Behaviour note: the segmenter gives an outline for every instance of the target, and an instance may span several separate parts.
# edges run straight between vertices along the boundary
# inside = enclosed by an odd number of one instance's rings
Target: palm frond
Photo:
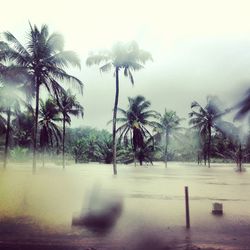
[[[112,64],[113,63],[109,62],[105,64],[99,68],[100,72],[106,72],[110,71],[112,67]]]
[[[109,61],[110,59],[110,55],[109,57],[108,53],[103,53],[99,54],[90,54],[86,61],[86,64],[87,66],[98,65],[103,62],[104,62],[104,63]]]

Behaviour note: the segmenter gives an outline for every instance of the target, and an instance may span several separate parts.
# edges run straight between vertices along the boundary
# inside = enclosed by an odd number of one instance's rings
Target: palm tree
[[[123,117],[117,118],[117,122],[122,123],[122,124],[117,130],[120,134],[119,138],[126,144],[129,138],[130,138],[134,154],[134,163],[136,164],[136,151],[144,146],[144,138],[148,137],[153,138],[148,128],[152,126],[152,119],[157,118],[157,114],[154,110],[149,110],[151,103],[145,99],[145,97],[139,95],[133,98],[129,97],[128,100],[129,102],[128,109],[126,110],[119,108],[118,109],[122,116]]]
[[[132,84],[134,84],[134,79],[131,71],[137,71],[143,68],[143,66],[148,60],[152,60],[152,56],[147,52],[140,49],[137,43],[135,41],[125,44],[120,42],[114,45],[110,51],[103,51],[97,54],[91,54],[88,58],[86,62],[87,66],[96,65],[100,65],[101,63],[105,63],[100,66],[100,72],[105,72],[109,71],[114,67],[114,73],[116,86],[114,106],[113,113],[113,127],[112,131],[113,135],[112,139],[113,163],[113,172],[115,176],[117,174],[116,159],[116,148],[117,144],[116,139],[116,120],[118,103],[119,95],[119,71],[122,70],[124,71],[124,75],[129,78]]]
[[[159,114],[158,115],[159,122],[154,122],[154,131],[156,132],[155,137],[162,138],[164,138],[164,157],[165,167],[167,167],[168,155],[168,149],[169,141],[171,136],[175,136],[175,132],[181,129],[179,126],[182,119],[178,117],[175,111],[167,111],[165,108],[165,113],[164,111],[163,115]]]
[[[211,144],[212,130],[216,125],[216,120],[223,114],[219,109],[216,104],[218,100],[214,97],[208,97],[207,99],[207,103],[205,107],[202,107],[198,102],[194,101],[191,105],[192,112],[189,113],[190,120],[189,123],[194,126],[191,127],[197,129],[198,129],[199,133],[201,137],[204,141],[205,151],[204,153],[207,158],[208,162],[208,167],[210,167]]]
[[[155,151],[158,151],[159,149],[154,143],[154,139],[155,138],[151,137],[144,143],[143,147],[140,148],[137,153],[137,157],[140,163],[141,166],[144,160],[144,162],[150,162],[152,166],[153,164],[153,160]]]
[[[13,134],[14,143],[19,146],[22,147],[32,148],[32,136],[33,126],[34,114],[33,110],[27,110],[23,112],[18,112],[15,114],[15,118],[12,120]]]
[[[237,168],[237,170],[241,172],[241,171],[245,169],[242,168],[243,159],[247,157],[248,155],[246,148],[247,150],[247,145],[246,141],[243,141],[246,139],[243,133],[242,132],[242,127],[236,127],[233,123],[222,121],[221,121],[219,125],[221,129],[219,131],[218,129],[217,138],[217,144],[215,144],[215,152],[217,155],[226,159],[231,159],[235,161]]]
[[[103,163],[108,164],[112,163],[113,156],[112,149],[112,136],[110,133],[103,131],[101,137],[97,142],[97,145],[95,155],[97,158],[99,162],[105,162]]]
[[[77,116],[79,116],[83,117],[84,113],[84,110],[81,104],[76,100],[76,96],[72,94],[70,90],[65,91],[67,92],[62,92],[59,99],[58,98],[58,103],[59,109],[62,115],[63,129],[62,140],[62,144],[63,164],[63,170],[65,167],[65,131],[66,123],[71,124],[71,115],[79,117]]]
[[[57,140],[56,141],[57,146],[58,145],[60,140],[61,140],[61,132],[56,122],[61,121],[60,117],[59,116],[59,110],[55,100],[51,99],[47,99],[46,101],[40,100],[40,104],[39,117],[40,137],[40,147],[42,148],[43,154],[43,167],[44,165],[44,159],[45,149],[50,146],[53,147],[53,139]]]
[[[25,85],[24,89],[26,90],[27,95],[29,94],[35,98],[35,112],[34,121],[33,144],[33,173],[36,169],[36,159],[37,137],[38,120],[39,108],[40,88],[43,84],[48,91],[58,98],[58,96],[63,90],[63,88],[57,80],[63,81],[62,80],[75,83],[79,88],[82,93],[83,84],[79,79],[67,73],[64,69],[70,65],[74,67],[77,66],[80,68],[80,61],[74,52],[70,51],[63,51],[64,43],[63,38],[60,34],[56,33],[49,34],[48,25],[42,25],[40,29],[35,25],[33,27],[30,23],[30,32],[29,30],[26,46],[23,46],[13,34],[9,32],[4,32],[3,36],[6,42],[2,41],[0,44],[1,51],[0,52],[0,59],[4,61],[12,61],[15,65],[9,68],[16,72],[20,71],[22,76],[25,71],[27,77],[20,77],[24,79],[23,84]]]
[[[6,168],[8,155],[9,143],[10,134],[11,126],[11,117],[14,113],[15,115],[15,110],[19,109],[19,105],[17,96],[13,93],[13,89],[7,88],[9,87],[3,86],[5,87],[1,87],[0,92],[0,113],[2,113],[6,115],[6,120],[2,115],[0,119],[2,124],[4,125],[5,123],[6,127],[5,132],[5,137],[4,156],[4,160],[3,165],[4,169]]]

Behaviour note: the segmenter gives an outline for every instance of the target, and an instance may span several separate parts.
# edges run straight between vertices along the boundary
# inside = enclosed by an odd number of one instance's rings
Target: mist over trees
[[[166,166],[169,161],[184,161],[197,162],[197,164],[210,167],[213,162],[234,162],[241,172],[243,163],[250,162],[250,144],[249,121],[243,129],[243,120],[249,118],[250,106],[250,91],[248,90],[243,98],[234,107],[224,107],[216,96],[208,96],[206,105],[202,105],[195,100],[190,104],[189,120],[184,121],[190,125],[183,126],[183,119],[173,110],[169,110],[167,106],[163,112],[152,109],[147,97],[140,95],[129,97],[127,107],[119,107],[119,75],[121,71],[134,84],[133,73],[142,69],[144,64],[153,58],[150,53],[140,49],[136,42],[115,44],[111,50],[89,55],[86,61],[87,66],[98,65],[101,72],[113,70],[116,88],[112,124],[112,132],[84,126],[84,119],[80,128],[71,128],[71,120],[73,116],[83,119],[84,108],[77,98],[77,93],[82,94],[83,81],[66,72],[69,66],[80,68],[80,60],[74,51],[65,51],[63,38],[60,34],[54,33],[50,34],[48,26],[44,25],[40,28],[30,24],[26,43],[22,44],[12,33],[4,31],[0,45],[0,150],[4,168],[8,167],[7,160],[33,160],[32,165],[35,173],[37,157],[42,167],[46,167],[46,161],[55,161],[65,169],[67,164],[89,162],[98,162],[108,164],[113,164],[113,173],[117,174],[116,162],[123,164],[136,163],[153,165],[154,161],[164,161]],[[229,122],[224,117],[228,114],[233,114],[234,120]],[[73,88],[69,88],[65,88],[66,83],[73,83]],[[46,99],[40,92],[46,92]]]

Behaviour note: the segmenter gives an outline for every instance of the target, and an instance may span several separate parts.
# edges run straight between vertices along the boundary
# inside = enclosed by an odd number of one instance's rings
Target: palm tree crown
[[[144,145],[144,137],[152,137],[148,127],[152,127],[152,123],[153,123],[151,119],[157,118],[157,114],[154,110],[149,110],[151,103],[145,99],[145,97],[139,95],[133,98],[129,97],[128,100],[129,102],[128,109],[126,110],[120,108],[117,110],[121,113],[122,117],[117,118],[117,122],[122,124],[117,130],[120,134],[120,139],[126,143],[127,143],[129,137],[131,140],[131,145],[132,143],[134,154],[138,148],[142,148]]]
[[[204,147],[205,145],[206,150],[205,154],[207,154],[208,161],[208,165],[210,168],[211,138],[212,132],[212,128],[216,127],[216,121],[220,118],[222,113],[216,104],[218,102],[217,98],[213,97],[208,97],[206,106],[203,108],[199,103],[195,101],[191,104],[191,108],[194,109],[189,114],[190,119],[189,122],[192,126],[192,128],[194,128],[198,130],[201,137],[204,141],[205,142]]]
[[[140,49],[137,43],[134,41],[129,43],[125,43],[119,42],[115,44],[111,50],[105,50],[101,51],[97,54],[90,54],[86,62],[88,66],[103,64],[100,66],[100,71],[105,72],[109,71],[113,68],[117,69],[123,69],[125,76],[130,78],[131,83],[134,84],[134,79],[131,71],[136,71],[142,69],[145,62],[153,59],[150,53],[146,51]]]

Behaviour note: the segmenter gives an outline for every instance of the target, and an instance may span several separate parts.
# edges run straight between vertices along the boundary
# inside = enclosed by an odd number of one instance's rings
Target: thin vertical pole
[[[190,221],[189,206],[189,197],[188,188],[189,187],[185,186],[185,200],[186,216],[186,228],[190,228]]]

